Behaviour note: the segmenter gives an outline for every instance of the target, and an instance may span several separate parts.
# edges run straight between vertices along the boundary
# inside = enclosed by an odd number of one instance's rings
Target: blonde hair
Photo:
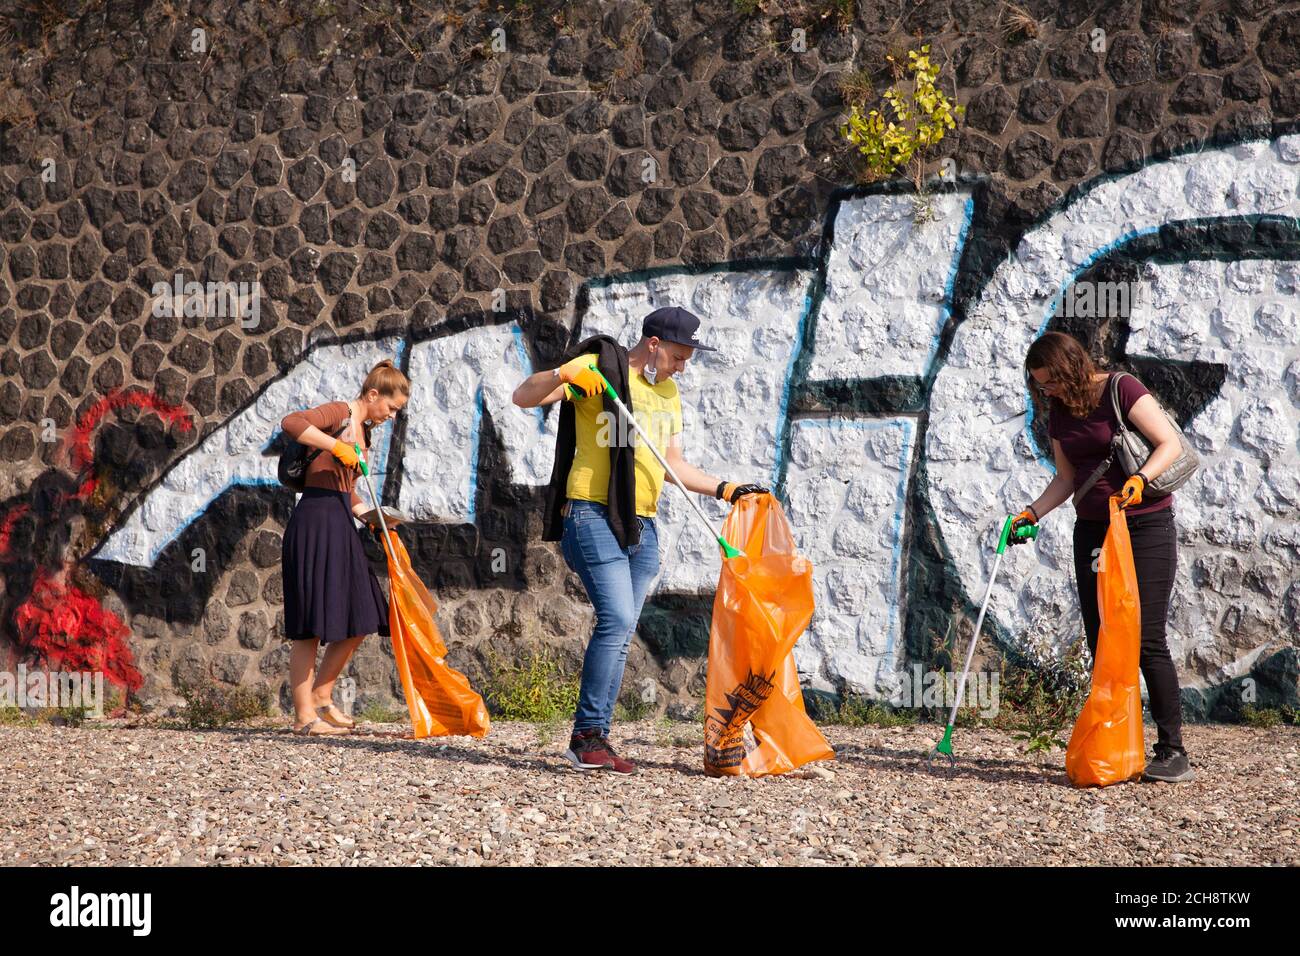
[[[381,396],[391,398],[399,394],[409,398],[410,390],[410,383],[407,377],[391,360],[385,359],[376,364],[367,375],[363,383],[358,397],[363,397],[372,388],[377,390]]]

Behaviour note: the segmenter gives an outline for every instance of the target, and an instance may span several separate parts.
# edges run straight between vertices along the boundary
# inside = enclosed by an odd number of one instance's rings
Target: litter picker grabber
[[[358,465],[365,479],[372,503],[379,520],[383,534],[387,556],[396,563],[396,557],[391,548],[388,537],[388,531],[384,517],[382,505],[375,492],[368,465],[360,450],[359,445],[354,444],[354,449],[358,457]]]
[[[965,659],[965,663],[956,687],[956,692],[943,738],[930,753],[927,758],[927,763],[932,762],[936,754],[946,755],[951,765],[956,764],[952,750],[952,734],[957,714],[964,692],[964,687],[973,658],[974,652],[1003,555],[1009,540],[1013,535],[1018,539],[1036,539],[1039,528],[1038,524],[1026,525],[1012,531],[1012,526],[1016,516],[1008,515],[1001,530],[994,563]]]
[[[594,363],[588,367],[599,376],[604,386],[605,392],[611,399],[622,414],[633,427],[640,438],[652,452],[661,465],[685,495],[687,501],[700,521],[721,547],[727,558],[739,557],[743,553],[732,546],[714,528],[695,500],[639,423],[617,395],[612,386]],[[570,386],[566,386],[571,397],[578,397],[582,394]]]
[[[490,729],[490,721],[484,701],[473,689],[464,675],[446,664],[447,649],[441,638],[436,622],[437,603],[416,575],[403,542],[388,526],[388,520],[397,515],[385,514],[374,488],[368,465],[357,447],[358,462],[375,508],[375,513],[384,538],[389,580],[389,624],[394,659],[410,713],[415,738],[454,735],[484,736]]]

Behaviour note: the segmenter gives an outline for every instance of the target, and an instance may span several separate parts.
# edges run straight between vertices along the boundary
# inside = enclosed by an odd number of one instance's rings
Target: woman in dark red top
[[[1143,500],[1147,484],[1175,462],[1182,451],[1178,436],[1147,389],[1135,378],[1127,374],[1117,382],[1120,406],[1129,427],[1140,431],[1154,447],[1151,456],[1134,475],[1125,475],[1117,459],[1076,504],[1074,551],[1076,584],[1090,650],[1095,658],[1099,624],[1096,563],[1109,523],[1108,498],[1123,494],[1139,592],[1141,627],[1140,667],[1148,689],[1150,709],[1158,730],[1155,757],[1146,767],[1145,778],[1170,782],[1190,780],[1193,776],[1181,738],[1181,697],[1177,674],[1166,640],[1167,615],[1177,563],[1176,534],[1172,493]],[[1038,338],[1029,349],[1024,363],[1036,409],[1047,410],[1056,474],[1040,497],[1017,516],[1015,524],[1034,523],[1074,496],[1108,455],[1117,424],[1109,392],[1112,373],[1099,372],[1089,355],[1073,337],[1052,331]]]
[[[370,633],[388,634],[387,603],[370,567],[353,519],[371,510],[355,490],[359,460],[353,446],[357,444],[368,461],[371,427],[387,420],[408,402],[410,388],[406,376],[387,359],[371,369],[356,399],[328,403],[284,417],[282,430],[304,445],[323,450],[306,467],[305,486],[284,533],[282,559],[285,633],[294,642],[290,657],[290,679],[296,714],[294,732],[310,735],[347,733],[355,724],[332,704],[333,684],[362,638]],[[318,644],[327,647],[313,679]]]

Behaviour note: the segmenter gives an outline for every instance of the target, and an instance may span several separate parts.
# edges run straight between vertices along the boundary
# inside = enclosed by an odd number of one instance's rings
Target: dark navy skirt
[[[346,492],[307,487],[294,509],[283,538],[282,570],[285,634],[290,639],[318,638],[325,644],[353,637],[374,634],[389,635],[388,605],[369,563],[350,508],[351,498]]]

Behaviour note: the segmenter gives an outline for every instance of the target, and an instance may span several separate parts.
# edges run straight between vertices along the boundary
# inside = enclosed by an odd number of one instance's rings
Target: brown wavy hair
[[[409,398],[410,390],[410,384],[406,375],[397,368],[391,360],[385,359],[376,364],[368,374],[363,383],[358,397],[363,397],[371,388],[375,388],[383,397],[394,398],[399,394]]]
[[[1048,399],[1030,374],[1030,370],[1046,370],[1054,381],[1060,385],[1058,399],[1071,414],[1080,418],[1087,417],[1097,406],[1098,402],[1092,377],[1101,370],[1080,343],[1070,335],[1058,332],[1047,332],[1033,342],[1027,352],[1024,363],[1024,372],[1028,388],[1038,411],[1050,408]]]

